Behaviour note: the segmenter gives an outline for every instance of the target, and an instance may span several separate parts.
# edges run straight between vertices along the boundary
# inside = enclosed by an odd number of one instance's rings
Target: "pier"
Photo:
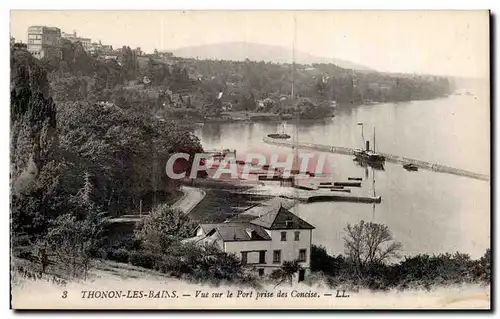
[[[305,203],[319,202],[323,201],[334,202],[374,203],[377,204],[382,200],[381,196],[372,196],[365,194],[361,194],[359,190],[352,194],[350,189],[335,189],[319,188],[311,184],[299,184],[292,186],[285,186],[277,188],[273,191],[270,192],[271,189],[259,186],[245,190],[242,194],[253,194],[257,195],[262,194],[278,197]]]
[[[484,174],[476,173],[439,164],[415,159],[413,159],[387,153],[377,152],[385,157],[387,162],[399,164],[405,164],[410,163],[420,168],[433,171],[461,176],[485,181],[489,181],[491,176]],[[320,144],[296,142],[290,141],[272,139],[264,136],[263,141],[268,144],[292,148],[297,147],[295,148],[303,149],[347,155],[354,155],[355,149],[346,147],[324,145]]]
[[[292,193],[286,194],[282,194],[278,197],[297,200],[305,203],[322,202],[326,201],[331,202],[343,202],[366,203],[381,203],[381,196],[377,196],[355,195],[351,194],[345,190],[342,190],[345,192],[334,193],[336,192],[326,192],[319,190],[312,191],[308,191],[300,189],[295,189]]]

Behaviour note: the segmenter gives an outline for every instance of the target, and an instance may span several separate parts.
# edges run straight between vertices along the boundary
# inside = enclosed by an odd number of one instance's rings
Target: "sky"
[[[56,26],[65,32],[77,31],[78,35],[118,47],[125,45],[151,52],[155,49],[166,50],[189,46],[238,41],[275,45],[292,48],[295,40],[295,49],[322,57],[335,57],[370,67],[379,71],[432,74],[482,78],[489,78],[489,13],[485,11],[20,11],[12,10],[11,15],[11,36],[26,43],[27,29],[30,25]]]

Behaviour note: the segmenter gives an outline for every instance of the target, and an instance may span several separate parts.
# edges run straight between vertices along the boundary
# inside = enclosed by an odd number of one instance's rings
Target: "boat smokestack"
[[[370,142],[368,141],[366,141],[366,151],[369,151],[370,149]]]

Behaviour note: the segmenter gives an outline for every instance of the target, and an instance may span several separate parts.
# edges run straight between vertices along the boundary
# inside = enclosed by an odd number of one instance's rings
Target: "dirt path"
[[[171,207],[175,209],[181,209],[184,213],[189,214],[199,203],[205,197],[206,193],[201,189],[193,187],[185,186],[181,186],[181,190],[184,194],[181,199],[180,199],[174,204]]]
[[[195,187],[185,186],[181,186],[181,191],[183,192],[183,196],[170,207],[174,209],[179,209],[188,215],[192,211],[205,196],[205,192],[201,189]],[[138,213],[133,215],[127,215],[122,217],[116,218],[112,218],[111,222],[117,223],[130,222],[134,222],[138,221],[141,217]],[[142,217],[147,216],[147,214],[143,214]]]

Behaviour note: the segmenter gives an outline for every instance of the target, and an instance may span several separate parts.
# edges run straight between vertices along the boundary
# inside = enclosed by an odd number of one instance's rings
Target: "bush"
[[[124,263],[128,263],[129,261],[129,251],[125,249],[121,248],[119,249],[113,250],[109,250],[108,253],[107,258],[114,261]]]
[[[311,271],[321,271],[328,275],[338,275],[341,271],[349,267],[347,260],[341,255],[335,257],[328,255],[325,248],[321,246],[312,245],[311,250],[311,263],[310,265]]]
[[[143,247],[150,251],[159,252],[165,252],[171,245],[175,245],[180,240],[188,237],[192,235],[193,231],[196,227],[195,223],[191,221],[190,217],[180,210],[172,209],[167,205],[159,205],[153,209],[153,210],[149,215],[142,219],[137,228],[135,234],[135,238],[141,242]]]
[[[330,287],[347,286],[351,285],[376,290],[420,288],[424,288],[428,290],[437,285],[442,285],[468,283],[490,283],[491,277],[490,251],[488,249],[484,256],[477,260],[471,260],[467,254],[446,254],[432,255],[422,254],[406,258],[402,261],[394,264],[372,263],[364,265],[361,273],[357,273],[353,264],[347,259],[341,264],[334,265],[333,260],[338,260],[341,256],[336,258],[327,255],[321,248],[313,247],[311,258],[311,267],[312,271],[324,272],[327,276],[326,281]],[[318,260],[323,260],[327,266],[319,267]],[[340,269],[330,269],[327,267],[340,267]]]
[[[32,251],[32,248],[28,246],[18,246],[12,249],[12,254],[17,257],[23,259],[30,260],[34,260],[35,256],[34,258]]]
[[[212,254],[208,254],[204,256],[196,263],[192,269],[192,274],[195,280],[205,280],[213,282],[217,282],[221,280],[229,280],[231,281],[242,277],[243,273],[240,261],[235,257],[226,253],[220,252]]]
[[[223,281],[243,283],[253,282],[253,278],[246,276],[240,261],[237,257],[223,252],[216,248],[211,246],[204,247],[192,244],[175,243],[163,251],[139,250],[129,252],[129,261],[132,265],[152,269],[178,277],[185,277],[193,280],[202,282],[219,283]]]
[[[32,243],[30,239],[28,234],[24,233],[20,234],[12,234],[11,241],[11,243],[12,247],[25,246],[30,246]]]
[[[154,269],[155,265],[155,262],[158,256],[150,252],[144,251],[139,251],[133,251],[129,253],[129,261],[132,265],[136,266],[150,269]]]
[[[137,250],[141,249],[141,241],[136,239],[137,238],[128,238],[123,245],[124,249],[129,251],[132,250]]]

